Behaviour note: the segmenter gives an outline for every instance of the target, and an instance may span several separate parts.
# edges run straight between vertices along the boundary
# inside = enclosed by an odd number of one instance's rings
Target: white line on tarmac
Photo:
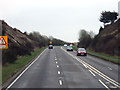
[[[86,64],[83,64],[84,67],[87,68]]]
[[[113,84],[117,87],[120,88],[120,83],[119,83],[112,79],[107,76],[95,68],[91,65],[90,65],[81,59],[80,59],[77,57],[71,54],[62,48],[61,49],[67,53],[67,54],[71,56],[78,61],[84,65],[84,63],[87,67],[89,69],[93,72],[97,74],[102,77],[102,78],[106,80],[112,84]]]
[[[95,76],[97,76],[90,70],[89,70],[92,75]]]
[[[58,63],[57,61],[56,64]]]
[[[57,60],[56,57],[55,60]]]
[[[110,82],[105,82],[106,84],[110,84]]]
[[[62,72],[58,71],[58,75],[59,74]]]
[[[99,79],[99,81],[103,86],[109,90],[110,90],[108,86],[106,85]]]
[[[57,65],[57,68],[59,68],[59,65]]]
[[[8,90],[20,77],[33,65],[38,59],[47,49],[45,49],[33,62],[26,68],[25,69],[13,82],[8,86],[6,90]]]
[[[62,85],[62,80],[59,80],[59,84]]]
[[[110,86],[110,88],[118,88],[115,86]]]
[[[112,70],[112,68],[108,67],[109,70]]]

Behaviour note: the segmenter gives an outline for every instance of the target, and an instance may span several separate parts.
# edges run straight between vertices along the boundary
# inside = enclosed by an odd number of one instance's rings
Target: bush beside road
[[[20,70],[22,69],[20,68],[22,68],[32,60],[36,58],[35,57],[41,53],[46,47],[42,47],[44,48],[40,48],[36,50],[33,52],[31,52],[31,55],[28,55],[22,56],[16,60],[15,61],[14,63],[6,63],[6,64],[2,66],[2,83],[3,83],[10,78]]]

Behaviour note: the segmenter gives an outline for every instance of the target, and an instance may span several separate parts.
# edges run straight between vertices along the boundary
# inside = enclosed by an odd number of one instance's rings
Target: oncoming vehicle
[[[53,45],[49,45],[49,49],[53,49]]]
[[[70,44],[71,47],[74,45]]]
[[[67,46],[67,51],[73,51],[73,48],[71,46]]]
[[[67,47],[67,44],[64,44],[64,47]]]
[[[87,56],[87,52],[86,52],[85,48],[78,48],[77,52],[77,56],[82,55],[80,56],[84,55],[82,56]]]

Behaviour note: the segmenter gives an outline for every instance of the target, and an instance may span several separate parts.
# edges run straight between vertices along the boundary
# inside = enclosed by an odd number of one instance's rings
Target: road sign
[[[0,36],[0,49],[8,49],[8,40],[7,36]]]

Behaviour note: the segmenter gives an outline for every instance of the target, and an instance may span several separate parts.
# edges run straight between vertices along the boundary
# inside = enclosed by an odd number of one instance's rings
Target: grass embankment
[[[114,63],[120,64],[120,58],[119,58],[115,56],[111,56],[107,54],[95,52],[90,50],[87,50],[88,55],[89,54],[100,58],[103,59],[110,61]]]
[[[76,46],[72,46],[74,50],[77,50],[78,48]]]
[[[112,56],[102,53],[92,51],[87,49],[87,53],[91,55],[95,56],[102,59],[110,61],[114,63],[120,64],[120,58],[116,57],[117,56]],[[73,46],[73,49],[75,50],[79,49],[75,46]]]
[[[34,59],[37,55],[43,51],[46,47],[44,47],[39,49],[38,49],[33,52],[31,52],[31,55],[28,55],[22,56],[13,63],[7,63],[3,66],[2,67],[2,82],[4,82],[8,79],[14,74],[17,72],[29,62]]]

